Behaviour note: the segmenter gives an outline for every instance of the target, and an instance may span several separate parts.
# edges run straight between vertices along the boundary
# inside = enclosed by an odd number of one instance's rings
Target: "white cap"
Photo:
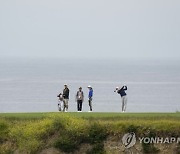
[[[118,87],[116,87],[116,90],[120,88]]]
[[[88,88],[92,88],[91,85],[88,85],[87,89]]]
[[[64,86],[67,86],[67,84],[64,84]]]

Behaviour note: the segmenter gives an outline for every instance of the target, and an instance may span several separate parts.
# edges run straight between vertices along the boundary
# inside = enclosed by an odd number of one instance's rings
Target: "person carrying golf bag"
[[[68,111],[68,107],[69,95],[69,89],[67,85],[68,84],[64,84],[63,96],[63,100],[64,106],[63,111],[66,112]]]

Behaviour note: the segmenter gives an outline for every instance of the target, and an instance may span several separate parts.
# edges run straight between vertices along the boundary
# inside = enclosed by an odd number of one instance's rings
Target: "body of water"
[[[87,86],[90,85],[94,88],[93,109],[96,112],[121,112],[121,99],[119,95],[113,92],[116,86],[128,85],[127,91],[128,97],[127,112],[175,112],[180,110],[180,63],[177,61],[160,61],[156,60],[152,61],[112,60],[90,60],[82,59],[84,60],[56,59],[6,59],[1,59],[0,64],[0,112],[53,112],[57,111],[57,94],[62,92],[65,83],[67,83],[70,90],[69,111],[77,111],[75,99],[75,95],[79,87],[82,86],[85,96],[85,100],[83,104],[83,111],[88,111],[89,109],[87,98],[88,94]]]

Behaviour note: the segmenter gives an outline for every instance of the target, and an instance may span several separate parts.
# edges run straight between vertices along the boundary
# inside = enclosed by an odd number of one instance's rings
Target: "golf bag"
[[[57,96],[58,98],[58,110],[61,111],[63,110],[63,95],[61,93]]]

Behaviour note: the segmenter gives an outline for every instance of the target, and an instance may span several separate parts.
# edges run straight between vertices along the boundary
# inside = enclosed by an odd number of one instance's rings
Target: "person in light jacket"
[[[77,107],[78,112],[81,112],[82,110],[82,106],[84,99],[84,94],[82,90],[82,87],[80,87],[79,90],[78,90],[76,95]]]

